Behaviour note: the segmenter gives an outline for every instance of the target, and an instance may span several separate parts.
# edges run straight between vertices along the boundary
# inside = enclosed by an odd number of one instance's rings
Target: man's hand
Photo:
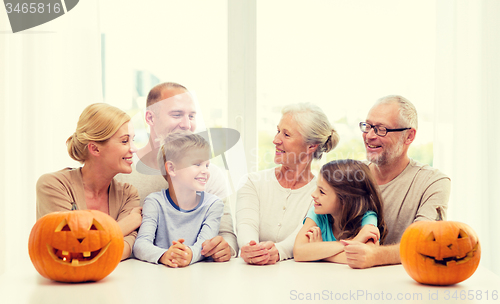
[[[202,249],[201,254],[207,257],[211,256],[215,262],[225,262],[230,260],[231,256],[231,250],[229,245],[221,236],[217,236],[209,240],[204,241],[202,244]]]
[[[365,244],[361,242],[352,240],[343,240],[339,241],[344,245],[344,251],[347,259],[347,263],[351,268],[362,269],[372,267],[376,265],[375,256],[375,247],[379,247],[372,244]]]

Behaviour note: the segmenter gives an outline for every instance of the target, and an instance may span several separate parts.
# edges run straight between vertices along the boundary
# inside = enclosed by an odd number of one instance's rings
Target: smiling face
[[[122,125],[113,136],[103,143],[97,143],[100,155],[100,160],[105,168],[114,174],[123,173],[127,174],[132,172],[131,166],[133,162],[132,159],[133,155],[137,150],[132,142],[135,136],[134,130],[131,122]]]
[[[186,91],[178,88],[174,89],[170,88],[162,91],[162,100],[149,107],[152,114],[149,119],[147,115],[146,121],[150,124],[155,137],[165,136],[170,133],[179,130],[189,131],[193,132],[196,128],[196,108],[192,96]]]
[[[303,138],[298,129],[297,124],[291,115],[286,114],[282,118],[277,127],[277,133],[273,141],[276,147],[274,162],[277,164],[281,164],[287,166],[294,166],[309,159],[312,152],[308,151],[308,145],[304,142]]]
[[[196,191],[204,191],[207,182],[210,176],[210,173],[208,169],[210,164],[209,158],[210,156],[210,152],[208,147],[204,148],[192,148],[185,153],[179,161],[168,161],[166,165],[173,182],[174,183],[187,190]],[[173,164],[174,171],[170,171],[169,163]]]
[[[312,194],[314,201],[315,214],[331,214],[335,219],[339,216],[341,204],[337,194],[334,189],[334,188],[330,186],[320,173],[317,180],[317,186],[315,190]]]
[[[124,247],[123,236],[121,230],[116,221],[106,214],[95,210],[81,210],[77,211],[51,213],[39,219],[31,231],[29,243],[29,255],[37,271],[43,276],[57,281],[70,282],[97,281],[108,275],[119,263]]]
[[[405,132],[388,132],[386,136],[383,137],[376,135],[373,128],[367,133],[362,133],[368,160],[373,163],[380,166],[393,164],[395,162],[399,159],[405,156],[409,146],[405,144]],[[380,104],[373,107],[368,114],[366,122],[376,126],[383,126],[389,129],[405,127],[399,125],[399,105],[395,103],[391,103],[387,104]]]

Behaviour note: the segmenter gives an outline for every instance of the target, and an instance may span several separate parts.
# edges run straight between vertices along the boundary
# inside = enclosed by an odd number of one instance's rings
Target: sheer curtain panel
[[[38,177],[44,173],[56,171],[69,166],[75,166],[79,164],[70,159],[66,151],[65,141],[74,132],[79,114],[89,104],[102,101],[100,50],[100,35],[98,19],[98,2],[94,0],[79,1],[77,6],[62,16],[47,23],[21,32],[12,33],[6,14],[0,18],[0,129],[3,145],[0,156],[0,273],[32,266],[28,256],[27,246],[30,231],[35,222],[35,187]]]
[[[434,166],[451,176],[452,186],[448,219],[467,223],[478,233],[482,248],[481,264],[500,275],[500,263],[496,255],[500,249],[498,233],[500,226],[498,219],[500,190],[500,162],[498,156],[500,146],[497,126],[500,112],[500,24],[500,2],[495,0],[471,1],[437,0],[436,82]]]

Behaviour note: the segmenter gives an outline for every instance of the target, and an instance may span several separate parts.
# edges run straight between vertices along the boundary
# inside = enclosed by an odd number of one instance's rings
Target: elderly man
[[[436,169],[418,162],[408,157],[407,153],[410,145],[414,141],[417,131],[417,113],[414,105],[402,96],[391,95],[379,99],[369,112],[366,121],[360,123],[363,138],[367,155],[368,165],[378,184],[384,203],[383,215],[388,227],[388,234],[382,247],[351,241],[343,241],[349,266],[353,268],[365,268],[380,265],[397,264],[401,262],[399,254],[399,244],[402,234],[409,225],[416,221],[433,221],[445,217],[450,193],[450,178]]]
[[[150,128],[150,137],[148,142],[144,147],[137,151],[137,158],[131,174],[121,174],[116,177],[121,182],[126,182],[135,186],[138,190],[142,205],[146,196],[153,192],[168,188],[168,184],[162,176],[158,167],[157,158],[159,147],[159,138],[177,130],[187,130],[193,132],[196,128],[196,108],[191,95],[185,87],[176,83],[168,82],[157,85],[150,90],[147,98],[145,119]],[[236,256],[238,250],[229,204],[225,204],[224,213],[221,220],[219,235],[214,238],[203,243],[202,255],[212,257],[214,261],[219,262],[228,261],[231,256]],[[210,177],[206,185],[206,192],[213,194],[224,200],[227,196],[226,181],[222,171],[214,165],[209,167]]]

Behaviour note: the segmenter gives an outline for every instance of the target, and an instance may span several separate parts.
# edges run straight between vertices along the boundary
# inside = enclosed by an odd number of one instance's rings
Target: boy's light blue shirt
[[[331,225],[326,214],[316,214],[314,210],[314,206],[309,209],[306,218],[311,218],[316,224],[320,228],[322,236],[323,241],[336,241],[336,238],[334,237]],[[368,225],[366,224],[371,224],[377,227],[377,221],[378,223],[377,215],[374,211],[368,210],[364,215],[362,219],[361,226]],[[305,218],[304,221],[305,223]]]
[[[133,253],[136,258],[153,263],[157,263],[162,255],[166,252],[173,242],[181,238],[185,239],[184,244],[188,246],[192,252],[192,257],[191,264],[199,261],[206,257],[201,255],[202,243],[218,235],[221,217],[223,213],[224,205],[222,201],[216,196],[205,192],[196,193],[201,196],[199,205],[191,210],[180,210],[169,198],[168,188],[164,190],[150,194],[145,199],[142,211],[143,218],[138,235],[133,247]]]

